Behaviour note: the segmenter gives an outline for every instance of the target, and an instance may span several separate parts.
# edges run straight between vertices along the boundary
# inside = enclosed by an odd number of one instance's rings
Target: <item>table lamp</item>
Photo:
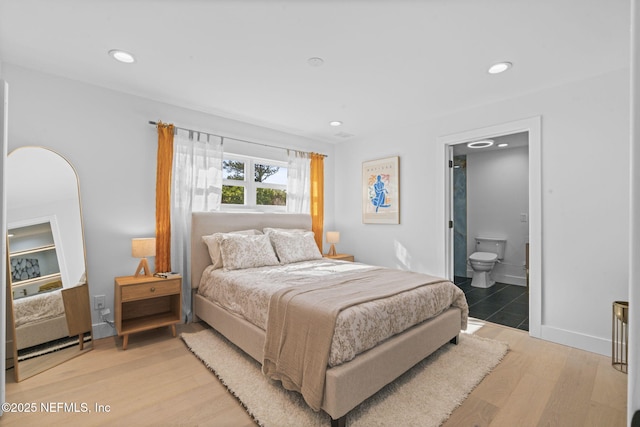
[[[147,257],[156,255],[156,238],[132,238],[132,256],[135,258],[142,258],[139,264],[134,277],[139,277],[140,273],[144,270],[144,276],[148,277],[152,277],[146,256]]]
[[[330,249],[327,255],[329,256],[333,256],[337,255],[335,247],[335,244],[339,243],[340,237],[340,233],[337,231],[328,231],[326,234],[326,241],[331,244]]]

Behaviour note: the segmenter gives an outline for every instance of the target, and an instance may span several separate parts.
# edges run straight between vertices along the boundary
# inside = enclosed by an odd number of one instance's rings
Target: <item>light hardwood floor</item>
[[[13,382],[11,370],[7,372],[7,401],[11,403],[36,403],[37,413],[5,413],[0,420],[2,426],[98,425],[161,426],[254,426],[253,421],[206,367],[190,353],[179,338],[172,338],[166,328],[131,335],[128,350],[122,351],[122,340],[114,337],[95,341],[95,350],[20,383]],[[625,425],[626,407],[626,375],[612,368],[610,358],[530,338],[526,332],[486,322],[475,334],[508,342],[511,350],[497,368],[483,380],[460,407],[455,410],[445,427],[470,426],[585,426],[612,427]],[[194,331],[203,328],[201,324],[178,325],[179,331]],[[59,412],[43,413],[41,404]],[[100,413],[95,405],[104,409]]]

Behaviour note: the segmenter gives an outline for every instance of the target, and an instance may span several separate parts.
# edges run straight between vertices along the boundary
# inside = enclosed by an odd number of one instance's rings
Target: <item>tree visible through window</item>
[[[250,207],[255,206],[285,207],[286,201],[287,167],[279,162],[228,156],[223,160],[223,176],[222,203],[228,205],[240,205]],[[253,180],[246,179],[253,175]]]

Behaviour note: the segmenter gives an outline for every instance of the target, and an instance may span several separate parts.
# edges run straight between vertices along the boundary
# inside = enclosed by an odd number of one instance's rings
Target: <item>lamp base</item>
[[[152,277],[147,259],[146,258],[142,258],[135,273],[134,277],[139,277],[141,272],[144,271],[144,274],[141,275],[147,277]]]
[[[330,249],[327,255],[329,256],[333,256],[337,255],[336,249],[334,244],[331,244]]]

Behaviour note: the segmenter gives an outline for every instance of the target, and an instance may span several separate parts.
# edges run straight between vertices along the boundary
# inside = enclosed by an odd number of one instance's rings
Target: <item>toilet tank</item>
[[[476,245],[475,252],[488,252],[497,254],[497,258],[501,261],[504,257],[506,243],[505,239],[486,237],[475,237]]]

